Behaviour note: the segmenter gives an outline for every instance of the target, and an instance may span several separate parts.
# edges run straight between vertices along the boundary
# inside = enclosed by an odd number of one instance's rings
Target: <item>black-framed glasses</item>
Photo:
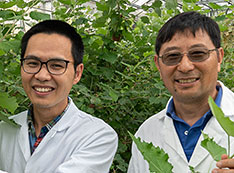
[[[56,75],[60,75],[64,73],[66,73],[65,72],[67,68],[69,62],[70,64],[70,61],[61,59],[49,59],[48,61],[44,62],[43,62],[39,59],[36,57],[27,57],[25,58],[21,58],[21,65],[26,73],[33,74],[34,74],[38,73],[41,69],[43,64],[45,64],[47,69],[50,74]]]
[[[166,53],[161,56],[158,57],[161,58],[163,63],[168,66],[171,66],[176,65],[180,63],[184,55],[186,54],[190,61],[195,62],[200,62],[204,61],[209,58],[210,54],[210,52],[215,51],[217,51],[217,48],[208,50],[209,49],[201,48],[195,48],[197,49],[192,49],[187,52],[188,53],[183,53],[176,51],[171,51]]]

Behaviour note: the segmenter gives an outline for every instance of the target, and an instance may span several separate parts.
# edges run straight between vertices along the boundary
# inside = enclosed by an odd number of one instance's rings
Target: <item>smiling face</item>
[[[67,103],[67,98],[70,91],[73,85],[77,83],[80,79],[83,71],[83,64],[78,65],[75,72],[73,63],[74,61],[71,52],[71,41],[67,37],[57,34],[50,34],[40,33],[34,35],[29,39],[25,53],[24,58],[31,57],[36,57],[43,62],[56,58],[70,61],[72,63],[68,63],[67,69],[64,74],[58,75],[53,75],[48,72],[46,67],[44,64],[41,69],[38,73],[34,74],[29,74],[24,71],[21,66],[21,72],[22,84],[25,91],[30,100],[35,108],[49,108],[57,110],[62,110],[66,107]]]
[[[209,58],[204,61],[200,62],[192,62],[188,59],[187,54],[184,55],[180,63],[176,65],[168,66],[163,63],[161,58],[158,59],[158,56],[155,56],[155,62],[158,69],[166,87],[173,96],[175,102],[177,101],[185,103],[188,103],[202,100],[207,99],[210,94],[214,98],[217,92],[216,90],[217,78],[223,56],[223,48],[218,48],[219,55],[219,59],[216,51],[211,51]],[[186,53],[190,50],[195,48],[198,49],[214,49],[215,47],[209,37],[207,33],[200,30],[197,31],[195,37],[191,32],[187,30],[188,31],[176,33],[169,42],[165,42],[162,46],[160,50],[160,56],[168,52],[168,51]]]

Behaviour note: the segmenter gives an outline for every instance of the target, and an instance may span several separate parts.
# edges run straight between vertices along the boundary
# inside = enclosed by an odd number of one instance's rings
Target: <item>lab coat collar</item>
[[[15,127],[18,128],[19,128],[18,134],[19,133],[17,141],[18,141],[19,145],[25,160],[26,162],[30,157],[31,156],[30,151],[29,141],[28,130],[27,117],[28,111],[25,111],[10,117],[10,119],[13,119],[16,123],[20,125],[20,127]],[[68,109],[63,116],[47,134],[45,137],[45,138],[38,147],[39,150],[40,146],[40,145],[44,145],[58,132],[63,131],[70,127],[74,121],[75,116],[75,113],[79,112],[79,111],[71,99],[71,101],[70,105]],[[34,154],[35,154],[37,150],[36,150]]]

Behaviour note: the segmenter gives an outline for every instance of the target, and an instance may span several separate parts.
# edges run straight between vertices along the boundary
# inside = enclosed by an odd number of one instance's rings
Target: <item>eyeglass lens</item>
[[[25,72],[33,74],[38,73],[41,69],[43,64],[46,64],[47,70],[52,74],[63,74],[66,70],[67,66],[67,62],[63,60],[55,59],[48,60],[47,62],[41,62],[40,60],[32,58],[27,58],[23,60],[23,67]]]
[[[166,53],[160,57],[162,57],[162,59],[163,63],[167,65],[174,65],[179,64],[185,54],[187,55],[190,61],[195,62],[200,62],[204,61],[209,58],[209,52],[217,49],[208,50],[206,49],[193,49],[195,50],[191,50],[187,53],[175,52],[170,52]]]

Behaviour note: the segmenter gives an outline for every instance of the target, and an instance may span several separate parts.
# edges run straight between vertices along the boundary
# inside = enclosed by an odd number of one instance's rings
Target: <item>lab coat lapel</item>
[[[30,148],[29,144],[28,131],[27,127],[23,126],[22,126],[19,132],[18,142],[23,155],[25,160],[27,161],[29,159],[30,155]]]
[[[17,141],[19,145],[18,145],[20,148],[22,154],[26,162],[29,159],[30,155],[30,151],[29,140],[28,133],[27,116],[27,111],[25,111],[21,113],[15,117],[13,117],[13,118],[17,124],[18,124],[22,127],[18,127],[20,128],[18,132],[19,134],[17,138]],[[22,114],[24,115],[21,115]]]
[[[215,118],[216,117],[212,117],[208,123],[203,131],[204,133],[209,135],[210,138],[214,138],[214,139],[216,143],[220,143],[221,139],[225,136],[225,134],[221,127]],[[194,150],[193,154],[190,160],[189,165],[193,166],[194,168],[200,164],[205,158],[209,156],[209,152],[204,148],[201,145],[201,141],[204,139],[202,133],[201,135]]]
[[[44,148],[51,139],[55,137],[58,132],[61,133],[65,132],[65,130],[71,126],[73,122],[73,120],[76,110],[74,110],[75,106],[73,102],[71,100],[71,103],[68,109],[62,117],[52,128],[46,135],[38,146],[34,152],[32,156],[36,155],[41,149],[42,148]]]
[[[174,155],[179,155],[186,163],[187,161],[187,160],[184,152],[179,139],[173,123],[173,120],[169,117],[166,116],[164,122],[165,120],[164,127],[164,128],[162,132],[162,138],[164,141],[165,146],[164,147],[166,151],[170,151],[170,153],[174,153],[176,154]],[[171,151],[172,149],[172,152]]]

